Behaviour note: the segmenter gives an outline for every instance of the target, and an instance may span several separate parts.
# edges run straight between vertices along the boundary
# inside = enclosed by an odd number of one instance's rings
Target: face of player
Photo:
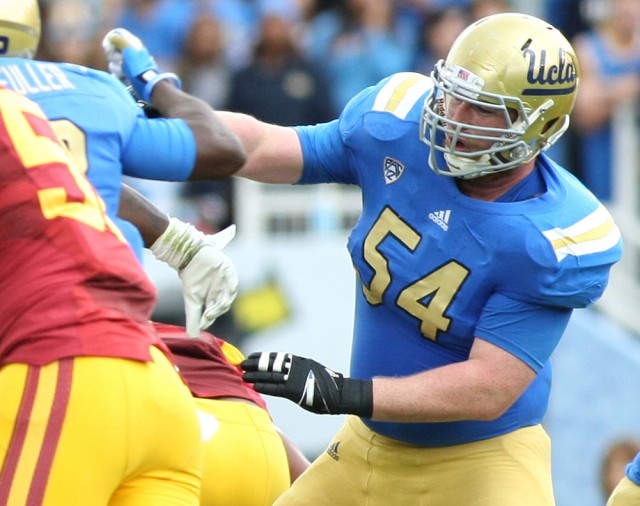
[[[461,130],[464,135],[457,137],[455,149],[464,152],[474,152],[488,149],[501,138],[498,130],[503,130],[509,127],[504,111],[490,106],[485,107],[477,103],[468,102],[451,96],[447,102],[447,118],[458,123],[482,127],[482,130],[475,130],[471,127],[466,127]],[[488,137],[486,129],[496,129],[495,141]],[[451,147],[453,136],[447,133],[445,140],[447,147]],[[516,119],[516,111],[509,110],[512,121]],[[483,138],[474,138],[476,136]]]

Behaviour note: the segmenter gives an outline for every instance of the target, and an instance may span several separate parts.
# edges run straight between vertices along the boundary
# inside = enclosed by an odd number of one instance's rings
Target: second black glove
[[[313,360],[288,353],[276,352],[254,352],[239,365],[245,371],[243,377],[248,383],[253,383],[256,391],[269,395],[287,398],[309,411],[320,414],[353,414],[363,417],[371,417],[373,410],[373,390],[372,381],[347,378],[342,374],[336,372]]]

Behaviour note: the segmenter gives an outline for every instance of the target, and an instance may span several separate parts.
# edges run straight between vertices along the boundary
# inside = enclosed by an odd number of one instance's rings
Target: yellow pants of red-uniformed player
[[[193,399],[172,365],[160,351],[152,348],[153,362],[148,363],[116,358],[81,357],[61,360],[40,367],[9,363],[0,369],[0,504],[6,506],[198,506],[203,449],[198,418]]]
[[[277,432],[267,412],[255,404],[233,400],[196,399],[201,418],[203,437],[205,445],[201,506],[271,506],[276,498],[289,487],[290,480],[287,456],[281,437]]]

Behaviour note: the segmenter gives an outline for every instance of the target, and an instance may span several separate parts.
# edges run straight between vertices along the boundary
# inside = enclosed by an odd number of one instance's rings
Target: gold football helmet
[[[457,177],[470,178],[517,167],[531,160],[541,151],[551,146],[566,131],[577,94],[579,67],[573,48],[561,32],[548,23],[533,16],[517,13],[501,13],[484,18],[471,25],[461,33],[452,46],[446,59],[438,61],[431,75],[434,86],[425,101],[421,124],[421,139],[430,146],[429,165],[436,173]],[[485,110],[503,112],[506,128],[489,128],[456,121],[448,117],[447,110],[452,100],[466,102]],[[481,143],[484,149],[468,149],[469,145],[476,146]],[[466,150],[458,147],[468,142]]]
[[[7,56],[33,58],[38,46],[41,32],[41,23],[39,9],[37,0],[0,0],[0,56]]]

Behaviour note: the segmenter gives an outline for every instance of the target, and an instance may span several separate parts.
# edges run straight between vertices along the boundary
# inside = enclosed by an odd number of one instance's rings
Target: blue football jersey
[[[487,438],[540,422],[547,408],[551,377],[549,358],[564,331],[574,308],[584,308],[600,298],[607,284],[610,268],[621,256],[622,238],[608,211],[574,176],[541,154],[530,182],[540,190],[524,197],[515,190],[505,201],[489,202],[470,198],[459,192],[455,178],[437,175],[428,167],[428,146],[418,139],[423,101],[431,88],[431,79],[419,74],[401,72],[356,95],[337,120],[322,125],[297,127],[304,155],[304,169],[300,184],[335,182],[357,185],[362,189],[363,211],[349,238],[348,247],[358,278],[351,370],[352,377],[404,376],[467,359],[475,336],[511,352],[538,373],[535,380],[512,407],[497,420],[442,423],[396,423],[363,421],[380,434],[413,444],[429,446],[453,445]]]
[[[158,180],[181,181],[187,180],[195,164],[196,148],[192,132],[182,119],[147,119],[123,84],[108,73],[76,65],[39,61],[17,58],[0,58],[0,84],[23,94],[38,103],[52,123],[55,132],[68,148],[77,166],[85,172],[105,202],[107,214],[116,222],[140,259],[143,245],[140,234],[133,225],[116,217],[121,189],[122,175]]]

